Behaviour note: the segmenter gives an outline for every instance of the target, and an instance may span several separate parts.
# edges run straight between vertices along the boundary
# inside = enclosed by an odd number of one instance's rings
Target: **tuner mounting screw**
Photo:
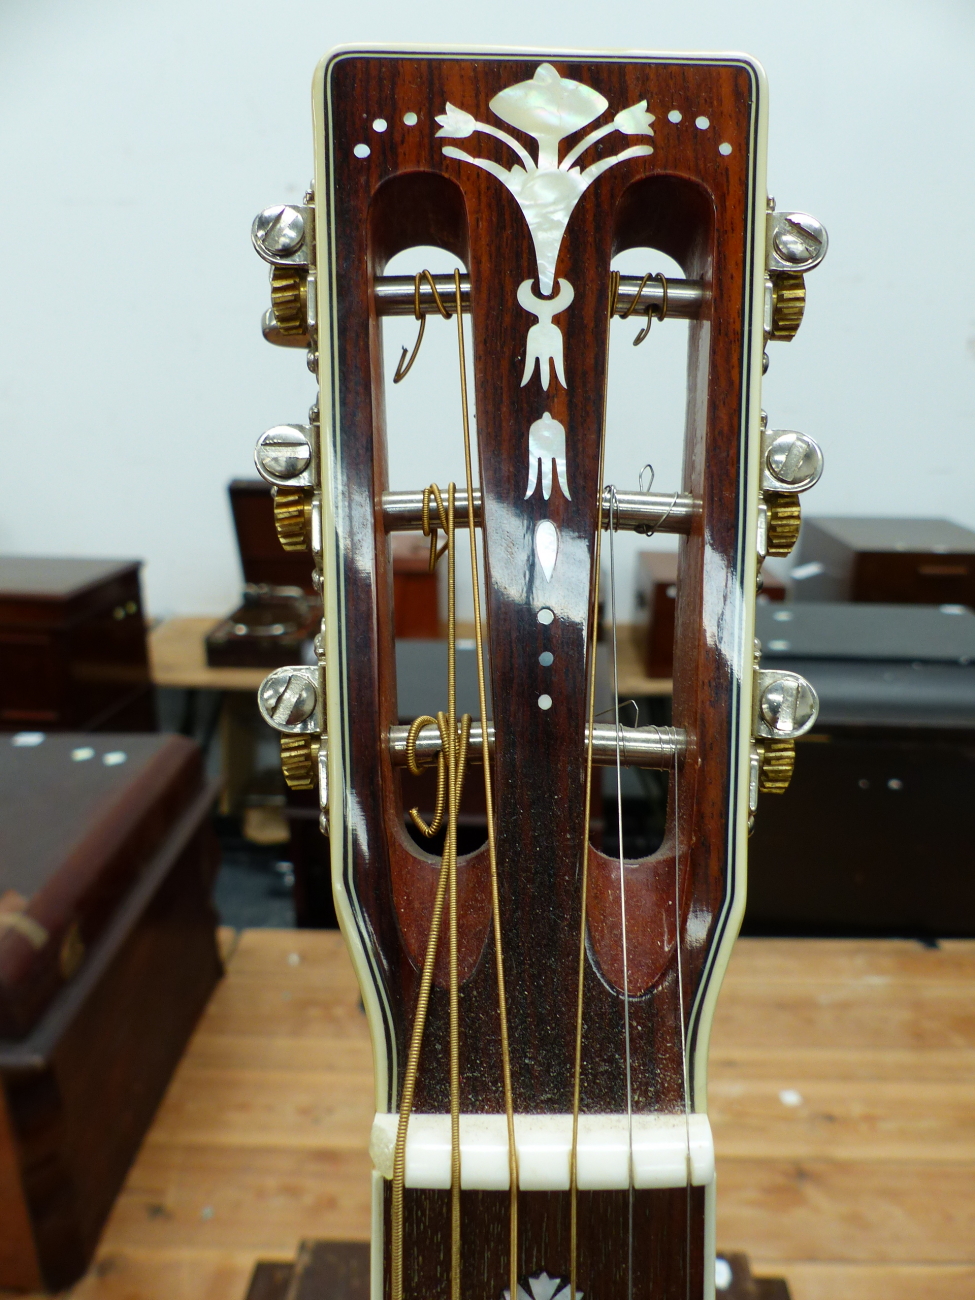
[[[282,668],[270,674],[261,685],[260,692],[261,703],[269,716],[277,726],[297,726],[306,721],[313,715],[318,701],[316,688],[308,678],[287,668]]]
[[[785,792],[793,775],[795,763],[795,742],[790,740],[767,740],[759,746],[760,757],[759,766],[759,792],[780,794]]]
[[[773,731],[788,734],[800,730],[816,716],[817,702],[813,691],[803,679],[790,676],[773,680],[764,689],[759,702],[762,718]]]
[[[297,251],[302,245],[305,235],[305,227],[303,215],[296,208],[286,205],[278,205],[264,210],[254,220],[252,230],[254,240],[273,255],[286,255]]]
[[[310,735],[282,735],[280,739],[280,758],[282,772],[287,786],[292,790],[311,790],[317,786],[317,764],[320,742],[318,738]]]
[[[779,492],[766,492],[765,497],[767,508],[767,555],[778,557],[790,555],[798,540],[801,523],[801,510],[797,493]]]
[[[823,250],[825,239],[825,232],[822,226],[816,219],[804,214],[783,214],[782,218],[776,222],[772,242],[776,254],[785,262],[798,266],[804,266],[820,257]]]
[[[302,551],[311,549],[311,522],[313,491],[299,488],[275,488],[274,493],[274,522],[279,541],[286,551]]]
[[[813,439],[795,431],[780,431],[774,435],[766,453],[766,465],[771,477],[784,485],[799,490],[804,486],[810,486],[817,481],[822,471],[823,457],[820,449]]]
[[[291,479],[303,473],[311,463],[312,449],[306,436],[294,427],[285,425],[272,428],[262,435],[257,445],[256,454],[259,465],[272,479]]]

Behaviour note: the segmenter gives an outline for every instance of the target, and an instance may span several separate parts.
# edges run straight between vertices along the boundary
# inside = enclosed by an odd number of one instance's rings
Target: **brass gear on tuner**
[[[788,341],[795,337],[803,318],[806,299],[804,275],[796,273],[779,272],[772,277],[772,307],[770,340]]]
[[[798,540],[801,523],[801,512],[798,494],[788,493],[768,492],[765,496],[767,508],[767,552],[769,556],[782,557],[790,554]]]
[[[791,781],[795,764],[795,742],[791,740],[765,740],[760,747],[759,792],[765,793],[783,794]]]
[[[315,789],[318,783],[318,768],[319,740],[317,736],[301,734],[299,735],[282,735],[280,741],[280,759],[283,776],[289,789],[297,791]]]
[[[285,551],[302,551],[309,550],[311,546],[311,529],[312,491],[299,488],[284,488],[280,487],[275,489],[273,506],[275,527],[279,541]]]
[[[307,271],[285,266],[274,266],[271,273],[271,306],[280,334],[288,336],[301,336],[308,334],[307,313]]]

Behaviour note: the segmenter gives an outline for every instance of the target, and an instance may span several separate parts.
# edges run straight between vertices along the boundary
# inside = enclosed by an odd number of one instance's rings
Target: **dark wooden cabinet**
[[[786,794],[762,797],[749,847],[749,881],[744,933],[756,935],[915,937],[926,939],[975,936],[975,799],[975,730],[874,727],[821,727],[798,743],[795,775]]]
[[[0,1038],[0,1288],[57,1291],[76,1281],[90,1262],[106,1217],[206,1001],[221,973],[211,892],[217,854],[210,818],[217,787],[204,785],[198,748],[182,737],[52,734],[35,747],[13,746],[11,737],[0,738],[0,960],[7,1031]]]
[[[806,517],[803,522],[793,579],[793,599],[804,601],[845,601],[902,604],[954,604],[975,607],[975,532],[944,519],[829,517]]]
[[[10,556],[0,558],[0,730],[150,730],[156,727],[139,580],[140,562]]]

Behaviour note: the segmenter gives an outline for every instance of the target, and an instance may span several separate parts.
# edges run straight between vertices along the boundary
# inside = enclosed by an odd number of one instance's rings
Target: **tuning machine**
[[[802,212],[775,212],[774,199],[770,199],[767,223],[767,243],[764,329],[766,341],[788,341],[794,338],[802,321],[805,307],[805,274],[817,267],[826,255],[828,239],[824,226],[815,218]]]
[[[280,425],[267,430],[258,441],[255,451],[255,465],[262,478],[272,486],[274,497],[274,518],[277,534],[283,548],[288,551],[310,550],[317,555],[321,552],[320,497],[316,490],[318,483],[318,438],[317,409],[313,407],[310,414],[312,421],[309,425]]]
[[[818,716],[819,702],[815,689],[800,674],[780,669],[764,670],[757,663],[754,669],[753,714],[750,784],[750,813],[755,814],[758,793],[782,793],[787,789],[793,773],[795,758],[795,741],[814,726]],[[756,641],[756,662],[760,654],[760,645]]]
[[[312,347],[316,329],[314,279],[311,256],[314,245],[314,207],[308,202],[301,205],[277,205],[263,210],[254,220],[251,231],[252,244],[258,253],[271,267],[271,306],[262,319],[262,332],[268,341],[280,346]]]
[[[791,430],[768,430],[766,414],[762,411],[762,447],[761,480],[762,498],[759,509],[758,553],[761,563],[767,556],[784,557],[791,553],[798,539],[801,522],[799,494],[816,485],[823,471],[824,458],[818,443],[807,435]]]
[[[281,733],[280,748],[282,771],[287,785],[294,790],[319,789],[322,813],[327,814],[328,786],[328,747],[324,721],[324,674],[321,664],[288,666],[276,669],[265,678],[258,692],[258,705],[262,716],[269,725]]]

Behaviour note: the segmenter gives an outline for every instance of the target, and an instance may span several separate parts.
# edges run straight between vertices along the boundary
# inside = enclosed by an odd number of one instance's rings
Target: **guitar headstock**
[[[741,56],[457,54],[342,50],[323,62],[315,82],[316,182],[304,205],[261,213],[253,242],[272,267],[272,305],[264,329],[271,341],[308,348],[322,394],[308,425],[271,429],[258,446],[258,469],[274,486],[282,540],[313,549],[325,608],[317,665],[278,670],[260,691],[265,718],[280,729],[290,780],[320,790],[338,913],[358,972],[376,1051],[376,1296],[499,1295],[519,1277],[535,1300],[575,1289],[591,1297],[705,1295],[713,1283],[713,1153],[705,1109],[707,1036],[721,975],[743,911],[747,836],[759,793],[787,785],[795,738],[815,722],[815,693],[794,674],[758,670],[754,646],[754,599],[764,556],[787,553],[798,534],[798,493],[818,480],[822,455],[809,437],[767,430],[759,396],[767,341],[794,336],[805,304],[803,277],[826,253],[826,233],[811,217],[772,211],[765,193],[765,82],[760,67]],[[594,704],[597,626],[606,557],[625,528],[680,535],[672,727],[633,727],[599,717]],[[442,719],[399,718],[391,600],[391,533],[438,529],[455,586],[458,564],[473,571],[480,708],[464,725],[445,679]],[[604,483],[609,324],[623,315],[656,334],[675,318],[689,321],[683,479],[650,493]],[[431,400],[431,418],[453,425],[467,457],[466,481],[432,490],[418,445],[413,490],[391,492],[387,477],[382,319],[396,313],[450,320],[466,399],[453,411]],[[652,856],[623,862],[591,842],[595,770],[634,764],[668,773],[666,836]],[[409,776],[439,763],[444,854],[429,853],[408,813]],[[418,245],[447,249],[466,269],[451,276],[387,277],[390,259]],[[483,783],[488,842],[465,856],[456,847],[460,786]],[[626,249],[658,249],[681,266],[683,277],[615,275],[611,260]]]

